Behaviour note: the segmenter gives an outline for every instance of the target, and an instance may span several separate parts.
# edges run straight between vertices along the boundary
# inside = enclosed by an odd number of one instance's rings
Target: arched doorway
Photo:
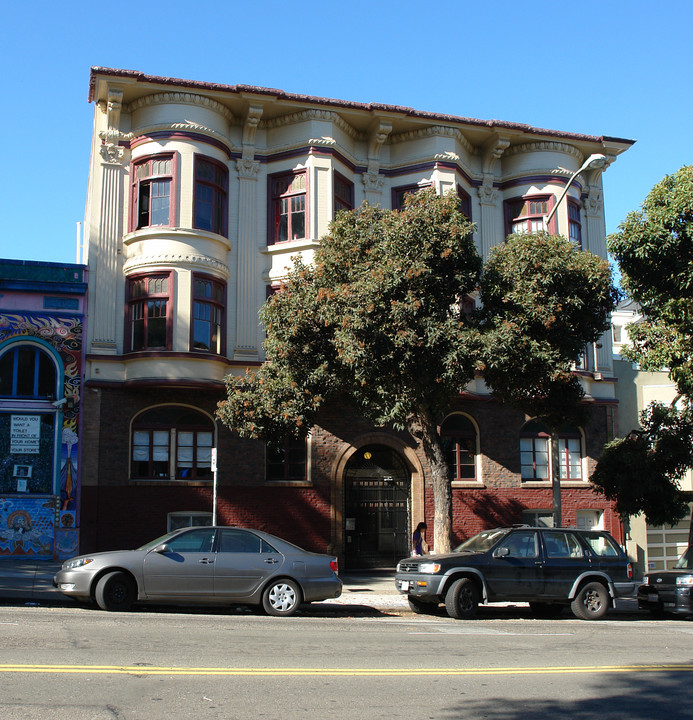
[[[360,447],[348,460],[344,474],[344,518],[345,564],[350,569],[372,567],[393,567],[399,559],[409,554],[409,504],[411,477],[405,461],[393,448],[378,443]]]

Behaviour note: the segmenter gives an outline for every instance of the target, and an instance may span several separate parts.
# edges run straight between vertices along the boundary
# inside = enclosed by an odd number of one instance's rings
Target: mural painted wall
[[[39,390],[36,397],[27,398],[16,391],[17,383],[12,386],[13,395],[4,384],[0,401],[0,556],[40,556],[60,558],[69,557],[77,553],[79,542],[79,460],[80,454],[79,431],[79,411],[81,396],[83,322],[81,316],[41,313],[14,313],[0,312],[0,361],[7,370],[14,359],[14,373],[23,372],[12,355],[13,350],[31,348],[51,359],[60,373],[57,378],[58,398],[65,397],[65,402],[56,406],[54,394],[44,394]],[[37,378],[43,370],[40,366],[36,371]]]

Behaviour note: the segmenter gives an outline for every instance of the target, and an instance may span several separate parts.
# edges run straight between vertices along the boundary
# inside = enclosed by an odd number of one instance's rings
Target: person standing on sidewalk
[[[412,556],[421,556],[429,553],[428,545],[426,541],[426,534],[427,526],[425,522],[420,522],[417,526],[412,537]]]

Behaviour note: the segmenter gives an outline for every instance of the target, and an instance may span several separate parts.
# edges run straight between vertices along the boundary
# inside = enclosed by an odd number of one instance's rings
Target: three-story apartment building
[[[282,450],[268,452],[263,443],[239,439],[214,419],[215,406],[224,395],[224,376],[244,374],[263,362],[263,334],[257,317],[261,305],[285,275],[295,254],[309,262],[336,211],[358,207],[363,201],[397,209],[407,193],[426,187],[456,192],[476,227],[474,240],[483,257],[511,232],[541,228],[573,175],[593,153],[604,154],[606,167],[632,144],[629,140],[551,131],[508,122],[484,121],[389,106],[298,95],[267,88],[187,81],[122,70],[92,68],[89,97],[95,112],[86,218],[89,276],[89,329],[86,343],[85,454],[83,465],[82,550],[136,544],[178,525],[209,522],[212,509],[212,451],[216,450],[219,523],[260,526],[310,548],[336,551],[348,565],[390,564],[407,552],[412,523],[432,518],[432,493],[423,456],[414,438],[388,428],[373,428],[346,405],[325,411],[305,442],[289,442]],[[492,524],[544,521],[551,513],[549,436],[542,422],[493,401],[481,378],[462,390],[452,414],[440,420],[453,475],[454,529],[458,539]],[[567,524],[599,525],[620,533],[610,506],[592,493],[587,479],[604,441],[612,435],[615,407],[611,342],[608,336],[587,350],[579,371],[593,412],[586,427],[566,428],[560,440],[564,514]],[[548,226],[601,256],[606,256],[601,168],[578,174]]]

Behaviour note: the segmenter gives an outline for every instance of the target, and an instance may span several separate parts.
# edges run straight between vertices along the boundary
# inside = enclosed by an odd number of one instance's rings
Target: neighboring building
[[[635,364],[621,357],[621,350],[629,341],[627,326],[638,322],[642,317],[640,308],[633,300],[620,303],[612,315],[612,325],[615,375],[618,380],[616,388],[619,405],[617,437],[626,437],[630,431],[640,428],[640,413],[653,401],[669,405],[677,395],[676,386],[669,377],[667,370],[644,372]],[[652,570],[670,569],[688,545],[688,541],[691,519],[690,515],[675,526],[652,526],[647,524],[644,515],[630,518],[627,544],[629,553],[637,562],[638,570],[642,573]],[[693,475],[689,469],[681,483],[682,488],[693,496]]]
[[[69,557],[76,553],[79,543],[80,502],[81,414],[83,359],[83,336],[87,283],[85,266],[0,259],[0,558],[29,556],[49,559]]]
[[[149,76],[130,71],[92,68],[90,89],[95,115],[85,227],[90,281],[86,376],[85,429],[90,452],[83,462],[83,550],[133,546],[178,525],[209,522],[212,508],[211,448],[218,449],[219,522],[260,526],[310,548],[337,552],[347,566],[390,564],[408,552],[411,527],[424,517],[432,528],[434,499],[422,450],[408,434],[371,426],[345,406],[326,409],[306,442],[292,442],[280,451],[266,452],[263,443],[240,440],[214,420],[215,405],[224,395],[224,376],[243,374],[264,361],[258,308],[286,274],[294,254],[309,260],[337,210],[368,203],[397,208],[406,194],[423,187],[456,192],[476,228],[474,240],[483,257],[511,232],[541,228],[569,179],[591,153],[603,153],[611,163],[632,141],[544,130],[506,122],[472,120],[399,107],[332,100],[243,85],[229,86]],[[494,402],[480,379],[461,393],[454,412],[440,420],[453,472],[454,530],[457,540],[492,524],[545,521],[551,514],[549,435],[540,421]],[[585,428],[566,428],[561,438],[564,519],[567,524],[602,526],[621,536],[621,528],[608,503],[592,493],[588,478],[604,442],[613,436],[616,405],[610,335],[587,349],[579,370],[593,412]],[[569,236],[586,248],[606,258],[601,170],[582,172],[552,219],[549,230]]]

